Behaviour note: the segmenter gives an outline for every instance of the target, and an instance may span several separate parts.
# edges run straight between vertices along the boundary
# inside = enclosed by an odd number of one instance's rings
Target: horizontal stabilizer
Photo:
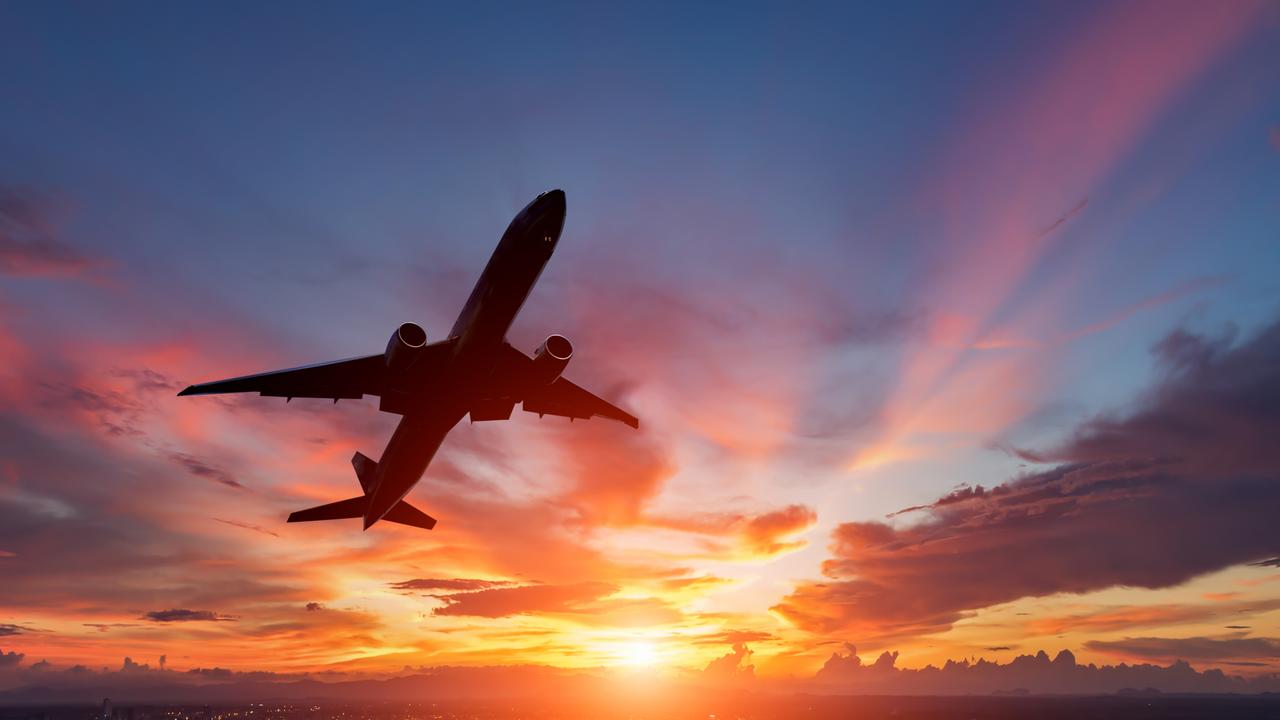
[[[403,524],[429,530],[435,526],[437,521],[435,519],[402,500],[389,511],[382,519],[392,522]]]
[[[363,517],[369,499],[364,495],[295,512],[288,517],[288,523],[359,518]],[[403,500],[396,505],[381,519],[396,523],[431,530],[436,524],[436,520]]]
[[[367,503],[367,497],[363,495],[352,498],[294,512],[289,517],[287,522],[300,522],[358,518],[363,517]]]

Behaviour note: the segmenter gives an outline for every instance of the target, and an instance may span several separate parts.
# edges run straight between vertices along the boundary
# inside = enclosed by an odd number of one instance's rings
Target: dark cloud
[[[239,528],[250,530],[278,538],[280,534],[274,531],[262,527],[258,525],[219,518],[213,518],[215,521]]]
[[[22,626],[14,624],[0,624],[0,636],[11,636],[21,634],[28,629]]]
[[[138,624],[134,623],[82,623],[83,626],[93,628],[99,632],[106,632],[112,629],[119,628],[138,627]]]
[[[502,588],[495,588],[437,596],[445,605],[432,611],[434,615],[474,616],[491,618],[533,613],[563,613],[588,612],[591,603],[618,592],[619,586],[601,582],[583,582],[569,585],[536,585]]]
[[[461,578],[421,578],[391,583],[392,588],[398,590],[432,590],[473,591],[510,586],[515,583],[508,581],[502,581]]]
[[[150,665],[146,663],[138,663],[133,661],[131,657],[125,656],[120,671],[121,673],[142,672],[146,672],[150,670]]]
[[[1095,640],[1085,643],[1089,649],[1115,655],[1156,659],[1174,659],[1208,661],[1237,660],[1280,660],[1280,638],[1243,638],[1239,637],[1221,638],[1195,637],[1182,638],[1138,637],[1111,641]]]
[[[320,611],[325,609],[325,607],[322,603],[316,602],[309,602],[305,604],[305,609],[310,612]]]
[[[174,393],[183,387],[179,382],[157,371],[146,368],[120,369],[113,371],[113,375],[132,381],[134,391],[141,394],[162,393],[167,394]]]
[[[1280,567],[1280,557],[1273,558],[1256,562],[1250,563],[1251,566],[1260,567]]]
[[[192,475],[240,490],[247,490],[245,486],[239,482],[228,472],[194,456],[180,452],[173,452],[169,454],[170,459],[186,468]]]
[[[235,618],[218,614],[214,611],[204,610],[174,609],[151,611],[144,614],[140,619],[163,623],[176,622],[205,621],[217,622],[224,621],[233,621]]]
[[[1162,588],[1177,585],[1198,575],[1274,555],[1280,547],[1271,509],[1280,504],[1280,397],[1280,323],[1237,346],[1177,332],[1156,346],[1162,377],[1130,414],[1103,417],[1084,424],[1064,446],[1035,458],[1060,464],[990,488],[963,488],[925,507],[927,519],[905,528],[878,522],[846,522],[833,532],[832,556],[822,567],[830,581],[802,583],[774,609],[800,627],[817,632],[854,631],[869,637],[909,636],[944,630],[978,609],[1024,597],[1087,592],[1115,586]]]
[[[896,667],[897,653],[883,652],[873,664],[863,664],[852,644],[846,644],[845,653],[834,652],[814,677],[814,690],[849,694],[924,694],[937,695],[1007,693],[1013,691],[1037,694],[1111,694],[1127,689],[1154,689],[1162,692],[1191,693],[1262,692],[1280,688],[1280,678],[1273,674],[1249,678],[1229,676],[1216,669],[1198,671],[1182,660],[1164,666],[1148,664],[1078,665],[1073,653],[1064,649],[1051,658],[1045,651],[1019,656],[1004,664],[984,660],[948,660],[942,667],[930,666],[914,669]]]
[[[999,652],[1008,651],[1012,649],[1010,646],[995,646],[991,647],[983,648],[987,651],[992,652]]]
[[[931,510],[974,499],[979,499],[986,496],[986,489],[981,485],[970,487],[966,485],[962,485],[955,490],[930,504],[913,506],[890,513],[885,517],[891,518],[901,515],[923,510]]]
[[[21,276],[63,276],[79,274],[93,265],[87,257],[64,242],[59,236],[57,221],[60,210],[56,201],[31,189],[0,184],[0,273]]]
[[[38,383],[44,392],[41,404],[48,409],[66,413],[73,410],[81,410],[109,435],[113,436],[137,438],[143,436],[138,427],[145,406],[135,394],[109,389],[98,389],[62,381],[51,381]]]
[[[1217,602],[1206,604],[1172,604],[1102,607],[1091,611],[1061,615],[1040,615],[1026,624],[1026,630],[1035,635],[1058,635],[1068,632],[1102,632],[1131,631],[1136,628],[1192,623],[1208,622],[1223,616],[1269,612],[1280,608],[1280,598],[1259,601],[1227,603]]]
[[[0,667],[18,666],[26,655],[13,651],[6,652],[0,649]]]

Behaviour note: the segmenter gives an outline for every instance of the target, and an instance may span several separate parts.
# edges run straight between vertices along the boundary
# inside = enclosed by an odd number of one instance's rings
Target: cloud
[[[212,622],[231,621],[236,619],[212,611],[204,610],[170,609],[158,611],[149,611],[139,618],[162,623],[177,622],[208,621]]]
[[[831,557],[822,566],[828,581],[801,583],[773,609],[795,625],[817,633],[856,632],[869,637],[911,636],[945,630],[979,609],[1028,596],[1087,592],[1120,585],[1147,588],[1171,587],[1208,572],[1274,555],[1278,546],[1269,509],[1280,505],[1280,435],[1280,324],[1274,324],[1237,346],[1176,331],[1156,347],[1162,378],[1127,415],[1099,417],[1080,426],[1065,446],[1033,456],[1060,464],[987,489],[981,487],[954,492],[925,507],[928,519],[902,528],[879,522],[845,522],[832,533]]]
[[[492,588],[475,591],[434,596],[445,602],[444,606],[433,610],[434,615],[476,616],[492,618],[531,613],[564,613],[585,612],[587,605],[617,592],[620,588],[612,584],[600,582],[583,582],[569,585],[534,585],[505,588]]]
[[[1243,638],[1239,637],[1225,638],[1193,637],[1182,638],[1138,637],[1112,641],[1093,640],[1086,643],[1086,648],[1114,655],[1155,659],[1215,661],[1247,659],[1252,660],[1280,660],[1280,638]]]
[[[399,590],[435,590],[472,591],[509,586],[515,584],[510,581],[505,581],[459,578],[421,578],[391,583],[391,588]]]
[[[1229,676],[1216,669],[1197,671],[1182,660],[1167,665],[1080,665],[1071,651],[1063,650],[1051,658],[1045,651],[1019,656],[1004,664],[984,660],[948,660],[942,667],[902,668],[896,665],[898,653],[883,652],[873,664],[863,664],[853,644],[846,644],[843,652],[834,652],[814,677],[814,689],[829,693],[914,694],[938,695],[1007,693],[1013,691],[1038,694],[1111,694],[1127,689],[1153,689],[1163,692],[1193,693],[1262,692],[1280,686],[1276,675],[1262,675],[1251,679]]]
[[[720,682],[739,682],[753,679],[756,675],[754,666],[746,663],[753,654],[744,642],[738,642],[733,645],[732,651],[725,655],[710,661],[702,672],[702,678]]]
[[[253,524],[219,518],[212,518],[216,521],[228,525],[257,532],[275,537],[280,537],[279,533],[265,528],[261,526]]]
[[[1037,617],[1026,624],[1026,630],[1037,635],[1057,635],[1071,631],[1082,632],[1108,632],[1143,627],[1173,625],[1208,621],[1216,617],[1268,612],[1280,608],[1280,598],[1253,602],[1202,604],[1134,606],[1104,608],[1093,612],[1054,616]]]
[[[112,629],[119,628],[139,627],[138,623],[82,623],[83,626],[92,628],[99,632],[106,632]]]
[[[794,504],[778,509],[755,514],[743,513],[706,513],[677,516],[647,515],[642,524],[708,536],[707,545],[720,553],[745,555],[753,559],[763,559],[804,547],[806,543],[802,540],[786,539],[809,529],[817,521],[817,514],[813,509],[803,505]]]
[[[1278,557],[1251,563],[1250,564],[1251,566],[1260,567],[1280,567],[1280,557]]]
[[[734,646],[740,643],[748,643],[765,642],[777,639],[775,635],[769,632],[750,630],[728,630],[697,637],[694,641],[697,644],[714,644],[719,645],[726,644]]]
[[[27,629],[22,626],[14,624],[0,624],[0,636],[9,636],[22,634]]]
[[[565,446],[564,461],[574,485],[559,500],[587,525],[624,527],[639,524],[645,504],[658,493],[666,479],[675,473],[675,467],[663,448],[644,433],[631,432],[619,427],[601,424],[594,426],[574,427],[571,434],[561,438]]]
[[[68,276],[80,274],[92,265],[87,257],[64,242],[59,236],[57,221],[60,210],[53,199],[27,188],[0,184],[0,274],[20,276]]]
[[[0,668],[19,665],[26,655],[13,651],[5,652],[0,649]]]
[[[817,518],[816,512],[810,508],[800,505],[791,505],[784,508],[751,517],[743,523],[740,532],[750,550],[760,555],[770,556],[803,546],[803,541],[785,541],[781,539],[807,529],[815,523]]]
[[[324,610],[325,606],[321,603],[317,602],[309,602],[305,604],[305,608],[308,612],[312,612]]]
[[[239,490],[248,490],[245,486],[239,482],[228,472],[194,456],[180,452],[173,452],[168,455],[173,461],[185,467],[192,475],[209,480]]]

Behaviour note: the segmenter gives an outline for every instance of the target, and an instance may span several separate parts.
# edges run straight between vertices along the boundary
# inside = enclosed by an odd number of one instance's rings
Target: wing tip
[[[184,389],[178,392],[176,396],[187,396],[196,394],[196,385],[189,385]]]

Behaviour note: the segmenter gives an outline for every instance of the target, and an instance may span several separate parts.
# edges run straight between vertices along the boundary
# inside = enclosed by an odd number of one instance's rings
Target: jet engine
[[[532,379],[535,384],[549,384],[555,381],[561,374],[567,365],[572,355],[573,348],[571,343],[565,336],[554,334],[548,337],[535,351],[532,366]]]
[[[422,327],[412,322],[405,322],[399,326],[390,338],[385,351],[386,365],[393,370],[400,370],[409,366],[420,351],[427,343],[427,334]]]

